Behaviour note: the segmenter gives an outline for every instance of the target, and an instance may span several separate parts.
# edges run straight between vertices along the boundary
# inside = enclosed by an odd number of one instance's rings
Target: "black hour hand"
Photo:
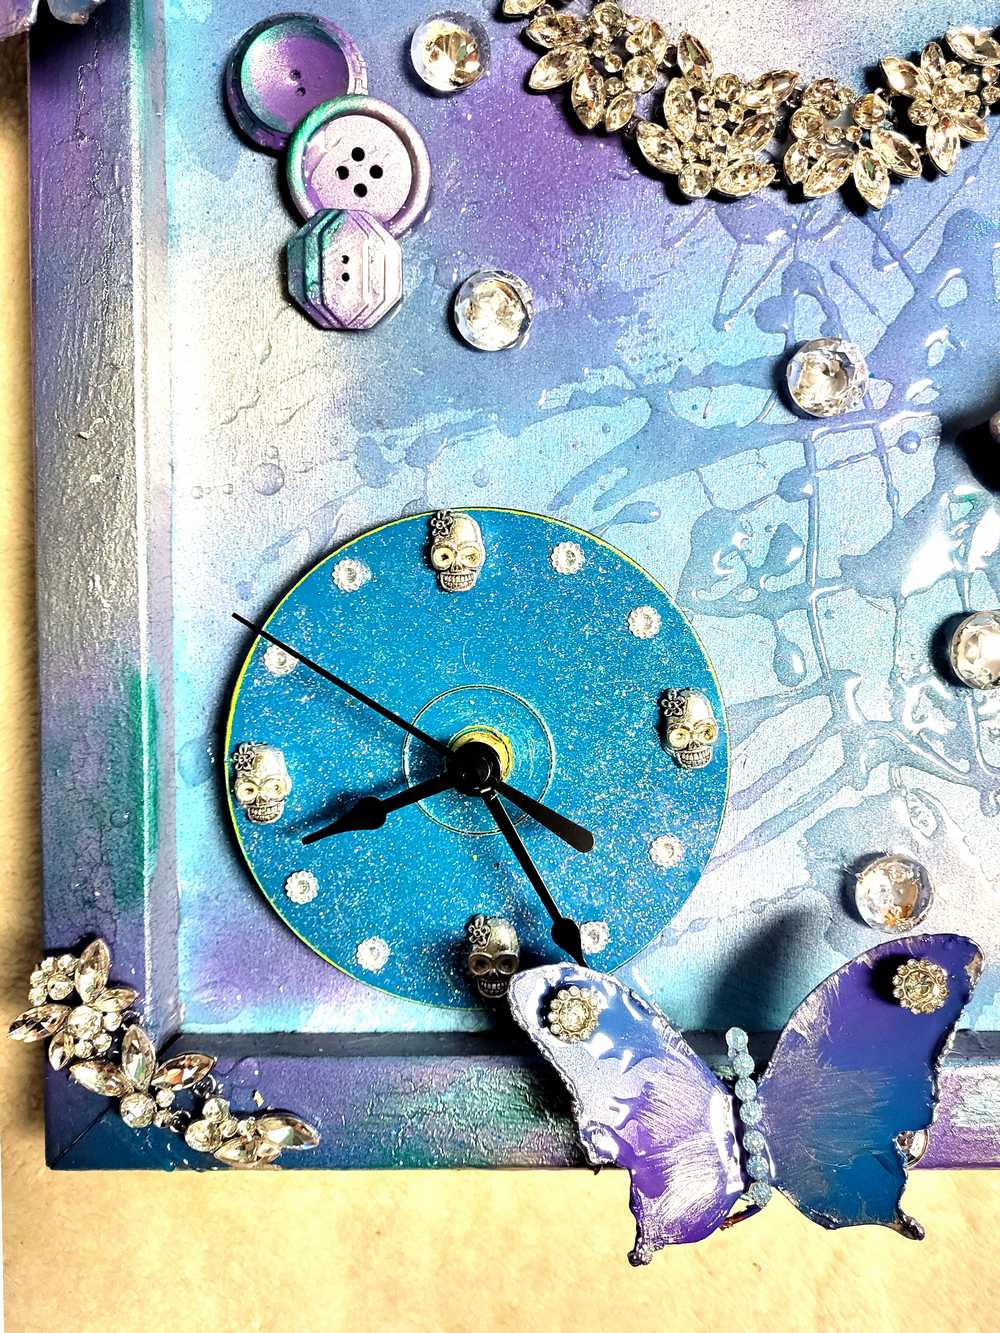
[[[308,845],[337,834],[360,831],[377,830],[385,824],[387,816],[394,811],[416,803],[453,787],[453,781],[446,773],[406,789],[391,797],[383,799],[372,796],[364,796],[332,823],[308,834],[302,840],[303,844]]]

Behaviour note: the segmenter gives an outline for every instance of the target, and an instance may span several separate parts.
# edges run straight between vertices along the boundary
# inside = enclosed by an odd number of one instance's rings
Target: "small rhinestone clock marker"
[[[318,894],[319,886],[316,876],[308,871],[295,871],[287,878],[284,886],[287,897],[294,903],[298,905],[304,905],[314,900]]]
[[[346,558],[336,563],[333,569],[332,576],[334,584],[341,592],[348,593],[358,590],[372,578],[371,571],[367,565],[360,561],[352,558]]]
[[[805,414],[817,417],[839,416],[856,409],[861,402],[869,383],[869,372],[861,350],[848,341],[835,338],[821,338],[802,344],[791,357],[786,372],[789,392],[794,403]]]
[[[640,606],[630,612],[627,622],[629,631],[634,637],[645,640],[655,637],[660,631],[662,621],[659,613],[655,608],[648,606]]]
[[[370,937],[360,942],[356,948],[355,957],[358,967],[370,972],[378,973],[385,967],[391,955],[391,950],[385,940],[379,937]]]
[[[585,954],[589,957],[599,954],[607,947],[610,937],[609,927],[605,921],[596,920],[582,923],[580,929],[581,940]]]
[[[551,565],[556,572],[562,575],[570,575],[578,573],[583,567],[585,563],[585,553],[579,543],[573,542],[563,542],[556,545],[552,550],[550,557]]]
[[[916,1015],[928,1015],[942,1008],[947,1001],[949,990],[947,973],[943,967],[926,959],[912,958],[897,968],[893,981],[893,994],[900,1005]]]
[[[576,985],[559,988],[550,1004],[547,1015],[547,1024],[553,1036],[562,1041],[569,1043],[587,1041],[596,1030],[604,1004],[603,997],[591,988],[584,989]]]
[[[662,869],[669,869],[676,865],[683,855],[683,847],[679,840],[672,835],[667,834],[657,837],[650,845],[649,852],[650,860],[658,867]]]
[[[263,662],[266,670],[273,676],[280,677],[288,675],[295,670],[297,659],[274,645],[269,645],[263,656]]]

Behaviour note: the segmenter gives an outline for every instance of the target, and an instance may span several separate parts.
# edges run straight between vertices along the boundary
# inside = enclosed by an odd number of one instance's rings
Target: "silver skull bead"
[[[486,559],[486,551],[479,524],[465,513],[443,510],[436,513],[430,521],[431,537],[430,562],[437,575],[440,588],[447,592],[463,592],[473,588]]]
[[[233,756],[233,794],[237,803],[251,821],[258,824],[272,824],[282,816],[287,798],[292,789],[292,782],[282,750],[269,745],[245,743],[238,746]]]
[[[518,936],[510,922],[503,918],[494,916],[476,915],[467,924],[468,948],[467,966],[481,996],[489,1000],[501,999],[506,995],[510,981],[519,968],[520,950]]]
[[[719,729],[711,702],[702,692],[689,688],[666,690],[660,700],[664,737],[664,746],[680,767],[688,770],[705,768],[711,760],[719,737]]]

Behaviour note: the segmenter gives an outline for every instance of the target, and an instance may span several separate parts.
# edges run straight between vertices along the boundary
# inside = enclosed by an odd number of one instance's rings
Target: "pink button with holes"
[[[287,176],[291,197],[304,219],[324,210],[362,211],[377,219],[393,237],[402,235],[418,221],[428,206],[430,191],[430,164],[424,141],[413,125],[393,107],[363,95],[340,97],[315,108],[301,123],[290,140],[287,158]]]

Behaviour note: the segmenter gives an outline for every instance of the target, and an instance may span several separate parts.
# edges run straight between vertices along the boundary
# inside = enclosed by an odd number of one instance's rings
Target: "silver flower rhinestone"
[[[294,903],[298,905],[304,905],[314,900],[318,894],[319,886],[316,876],[308,871],[301,870],[292,873],[285,881],[284,888],[287,897]]]
[[[986,690],[1000,687],[1000,610],[988,610],[974,613],[963,620],[954,633],[950,647],[950,658],[953,670],[962,683],[974,689]]]
[[[298,664],[298,659],[276,645],[270,644],[263,655],[263,662],[266,670],[273,676],[282,677],[290,674]]]
[[[660,631],[662,622],[659,614],[654,607],[646,606],[639,606],[631,611],[627,619],[628,629],[634,637],[645,640],[655,637]]]
[[[674,835],[666,834],[654,838],[649,848],[649,856],[654,865],[661,869],[668,869],[678,864],[683,855],[683,845]]]
[[[807,415],[818,417],[840,416],[859,407],[868,386],[869,372],[861,351],[852,343],[838,338],[822,338],[803,343],[789,360],[786,373],[789,392],[795,405]]]
[[[570,575],[578,573],[584,566],[586,557],[582,547],[576,542],[567,541],[557,544],[552,550],[550,556],[551,565],[556,572],[562,575]]]
[[[591,956],[601,953],[607,946],[609,942],[609,929],[606,922],[597,920],[581,923],[580,934],[584,953]]]
[[[900,853],[876,858],[862,868],[855,882],[855,901],[859,915],[868,925],[888,933],[907,932],[925,917],[932,904],[933,887],[925,867],[912,858]]]
[[[371,937],[359,942],[355,952],[355,959],[358,966],[367,971],[375,973],[380,972],[385,966],[391,955],[391,950],[385,940],[379,937]]]
[[[334,566],[332,576],[335,586],[342,592],[347,593],[355,591],[365,585],[372,577],[370,569],[361,561],[351,558],[346,558],[341,560]]]
[[[497,270],[482,270],[473,274],[463,282],[454,299],[453,312],[456,328],[463,339],[476,350],[496,352],[520,346],[526,341],[533,316],[533,295],[527,284],[515,275]]]

